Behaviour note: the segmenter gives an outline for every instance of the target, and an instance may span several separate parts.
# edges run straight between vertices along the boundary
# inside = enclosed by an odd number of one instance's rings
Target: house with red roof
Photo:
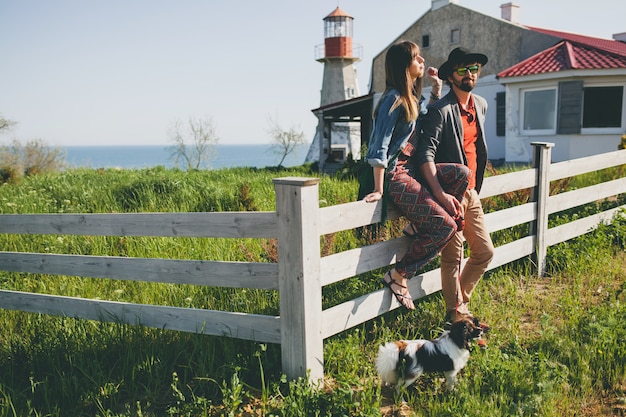
[[[532,158],[530,142],[555,142],[552,152],[554,162],[617,150],[621,135],[626,132],[626,33],[614,35],[614,39],[599,39],[588,36],[526,26],[519,22],[520,7],[514,3],[501,4],[500,17],[486,15],[463,6],[460,0],[431,0],[431,8],[389,43],[373,60],[368,94],[340,102],[328,104],[312,111],[326,123],[345,120],[360,120],[362,144],[367,145],[371,128],[371,115],[375,104],[385,88],[384,59],[387,48],[398,40],[412,40],[419,45],[427,66],[439,67],[446,59],[452,48],[461,47],[487,55],[490,61],[483,67],[475,93],[486,98],[489,104],[486,125],[489,158],[494,162],[529,163]],[[429,96],[429,85],[425,82],[423,96]]]
[[[505,88],[506,106],[505,125],[505,160],[511,162],[527,162],[531,159],[530,143],[536,141],[554,142],[553,159],[557,161],[572,159],[616,150],[622,136],[626,131],[626,43],[621,41],[601,39],[580,35],[535,28],[528,29],[560,38],[556,44],[498,73],[497,78]]]

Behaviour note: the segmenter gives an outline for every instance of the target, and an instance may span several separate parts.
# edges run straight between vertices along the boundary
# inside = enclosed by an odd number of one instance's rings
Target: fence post
[[[276,210],[278,218],[278,255],[280,312],[282,368],[289,379],[295,379],[306,376],[309,370],[309,383],[323,383],[323,341],[321,329],[322,311],[322,291],[320,273],[320,241],[319,178],[286,177],[273,179],[276,196]]]
[[[544,142],[530,142],[534,149],[533,167],[537,169],[536,186],[534,190],[534,200],[536,203],[536,218],[531,229],[531,234],[535,234],[535,252],[538,274],[541,277],[545,275],[547,246],[546,239],[548,228],[548,218],[547,203],[550,191],[549,172],[551,161],[551,148],[554,147],[554,143]]]

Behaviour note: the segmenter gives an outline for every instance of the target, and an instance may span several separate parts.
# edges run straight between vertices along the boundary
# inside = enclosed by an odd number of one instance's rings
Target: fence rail
[[[409,245],[408,238],[399,238],[321,257],[320,236],[371,225],[381,221],[382,203],[370,204],[360,201],[320,208],[318,192],[319,178],[275,178],[276,212],[89,214],[0,214],[0,234],[22,234],[176,237],[275,238],[278,242],[278,263],[181,260],[0,251],[0,270],[33,274],[45,274],[220,287],[278,290],[280,299],[280,316],[274,316],[212,310],[130,303],[5,290],[0,290],[0,308],[96,320],[142,325],[173,330],[231,337],[281,345],[283,371],[290,379],[308,375],[311,381],[321,381],[323,377],[323,343],[324,339],[399,307],[389,292],[382,289],[325,309],[322,308],[322,287],[395,263]],[[547,224],[548,215],[626,192],[625,178],[551,196],[548,189],[551,181],[626,164],[626,150],[553,164],[549,164],[552,144],[535,142],[535,168],[486,178],[481,193],[481,199],[525,189],[535,190],[532,202],[486,214],[485,218],[489,231],[493,232],[528,223],[532,225],[530,235],[497,247],[489,269],[493,269],[529,255],[535,255],[540,276],[544,272],[546,248],[588,232],[601,223],[610,221],[623,206],[551,228]],[[439,269],[418,275],[409,281],[410,294],[417,299],[441,290]],[[387,218],[396,219],[400,214],[391,210]]]

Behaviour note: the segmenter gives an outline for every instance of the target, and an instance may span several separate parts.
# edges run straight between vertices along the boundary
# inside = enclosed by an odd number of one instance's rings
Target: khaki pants
[[[442,291],[448,312],[455,311],[459,313],[468,313],[468,305],[472,293],[494,255],[494,247],[484,222],[484,214],[478,193],[472,189],[466,191],[461,203],[465,221],[464,231],[456,233],[449,243],[445,246],[441,253],[441,273]],[[470,256],[460,275],[459,270],[463,254],[463,236],[467,242],[470,250]]]

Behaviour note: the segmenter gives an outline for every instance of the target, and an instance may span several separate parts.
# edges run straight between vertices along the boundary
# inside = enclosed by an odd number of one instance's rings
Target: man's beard
[[[472,91],[474,87],[474,83],[473,81],[468,79],[467,82],[465,79],[458,82],[456,83],[456,87],[463,91],[467,92],[471,92]]]

